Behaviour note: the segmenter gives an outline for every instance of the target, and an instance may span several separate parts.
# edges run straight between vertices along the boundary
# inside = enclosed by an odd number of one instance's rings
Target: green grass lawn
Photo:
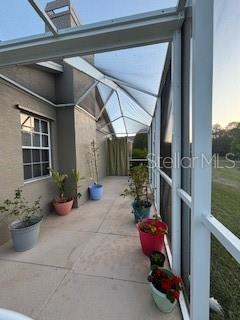
[[[238,264],[227,252],[213,236],[212,243],[212,254],[211,277],[211,296],[214,296],[220,303],[225,311],[225,315],[224,319],[230,320],[240,320],[240,267]],[[237,236],[240,237],[240,170],[239,167],[230,169],[224,168],[213,169],[213,182],[212,205],[212,209],[213,215]],[[224,318],[220,316],[212,313],[211,318],[213,320],[219,320]]]

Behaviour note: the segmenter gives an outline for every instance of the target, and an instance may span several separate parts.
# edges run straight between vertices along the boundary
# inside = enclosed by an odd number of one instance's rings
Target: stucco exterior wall
[[[75,130],[76,152],[76,167],[80,172],[81,176],[85,176],[85,180],[81,182],[81,187],[80,192],[83,194],[79,202],[80,204],[84,202],[88,199],[88,187],[92,182],[90,178],[91,174],[91,169],[89,163],[89,156],[90,144],[92,140],[96,140],[96,124],[95,120],[84,112],[76,108],[74,114],[75,126]]]
[[[73,80],[74,85],[73,88],[74,98],[75,103],[81,96],[94,82],[94,80],[88,76],[76,70],[73,70],[73,76],[74,82]],[[79,105],[89,112],[91,114],[96,117],[96,107],[97,109],[96,102],[95,89],[92,89],[86,97],[81,101]]]
[[[99,150],[99,160],[98,158],[99,166],[99,178],[100,180],[107,175],[107,148],[106,135],[105,135],[102,133],[97,131],[96,134],[96,139]]]
[[[33,110],[36,114],[40,114],[52,119],[51,124],[52,161],[54,166],[58,167],[57,146],[57,138],[56,109],[35,99],[31,96],[23,93],[8,85],[4,81],[0,81],[0,166],[0,201],[4,201],[7,197],[12,196],[14,190],[19,187],[23,187],[23,191],[26,198],[32,201],[42,195],[41,205],[45,213],[49,212],[51,200],[55,195],[55,188],[50,178],[24,184],[21,134],[20,119],[20,110],[16,108],[18,104],[29,109]],[[0,244],[7,240],[8,236],[6,225],[2,222],[0,222]]]
[[[76,102],[79,98],[95,81],[94,79],[76,70],[73,70],[73,89],[74,101]],[[98,107],[96,99],[96,87],[89,92],[89,93],[80,103],[79,105],[89,112],[91,115],[96,116],[98,112],[99,107]],[[93,54],[88,56],[83,57],[88,63],[93,64],[94,64],[94,58]]]
[[[106,136],[96,131],[96,121],[90,116],[84,112],[76,108],[75,109],[75,131],[76,153],[76,169],[80,170],[81,176],[85,176],[85,180],[81,182],[81,189],[82,197],[80,201],[80,204],[88,199],[88,186],[94,182],[91,178],[90,158],[89,154],[91,141],[94,140],[99,148],[98,153],[99,154],[98,163],[99,179],[100,179],[106,176],[106,161],[107,157],[106,152]]]
[[[72,169],[76,169],[76,159],[75,136],[74,113],[74,107],[66,107],[62,108],[57,108],[57,122],[59,130],[57,134],[58,142],[58,168],[61,173],[67,174],[70,178]],[[68,179],[66,183],[66,192],[70,198],[72,194],[72,189],[73,185],[72,184],[71,179]]]
[[[27,88],[53,102],[55,102],[56,93],[55,80],[55,74],[45,72],[33,66],[10,66],[12,67],[1,68],[1,74],[2,74],[17,82]]]
[[[57,75],[56,76],[56,103],[60,104],[65,103],[74,103],[73,84],[73,69],[68,65],[62,62],[61,62],[63,66],[64,70],[64,72]]]

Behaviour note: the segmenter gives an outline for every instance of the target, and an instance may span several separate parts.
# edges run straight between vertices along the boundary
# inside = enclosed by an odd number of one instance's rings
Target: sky
[[[218,123],[223,126],[227,125],[229,122],[236,121],[240,122],[240,0],[215,0],[215,14],[214,37],[214,57],[213,80],[213,123]]]
[[[176,6],[178,0],[71,0],[79,15],[81,23],[84,24],[96,22],[120,17],[144,12]],[[43,24],[28,2],[27,0],[1,0],[0,13],[0,40],[6,40],[16,38],[23,36],[36,34],[42,32],[44,28]],[[48,0],[37,0],[41,8],[44,8]]]
[[[214,34],[214,67],[213,90],[213,122],[225,126],[232,121],[240,121],[240,40],[240,25],[240,0],[214,0],[215,13]],[[91,23],[143,12],[175,6],[178,0],[130,0],[126,1],[122,0],[71,0],[78,13],[82,24]],[[7,40],[40,33],[44,32],[44,24],[29,4],[27,0],[1,0],[0,13],[0,40]],[[43,9],[47,2],[47,0],[39,0],[38,2]]]

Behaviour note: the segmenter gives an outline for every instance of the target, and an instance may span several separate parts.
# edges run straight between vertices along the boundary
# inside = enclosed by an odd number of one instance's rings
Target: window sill
[[[51,178],[51,177],[49,174],[48,176],[38,177],[40,178],[35,178],[27,180],[24,181],[24,185],[30,184],[31,183],[42,182]]]

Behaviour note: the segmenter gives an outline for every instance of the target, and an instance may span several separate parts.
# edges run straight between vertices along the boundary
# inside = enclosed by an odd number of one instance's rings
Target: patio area
[[[129,319],[133,320],[160,319],[166,320],[181,319],[180,312],[177,307],[171,314],[163,314],[158,311],[150,295],[146,278],[149,271],[149,260],[142,254],[137,232],[130,210],[130,199],[123,199],[120,195],[127,183],[127,177],[107,177],[103,181],[105,192],[103,200],[97,202],[89,201],[65,217],[60,217],[53,214],[47,217],[42,224],[39,242],[32,250],[21,253],[14,252],[10,242],[0,247],[0,297],[1,307],[14,310],[31,317],[35,320],[117,320]]]

